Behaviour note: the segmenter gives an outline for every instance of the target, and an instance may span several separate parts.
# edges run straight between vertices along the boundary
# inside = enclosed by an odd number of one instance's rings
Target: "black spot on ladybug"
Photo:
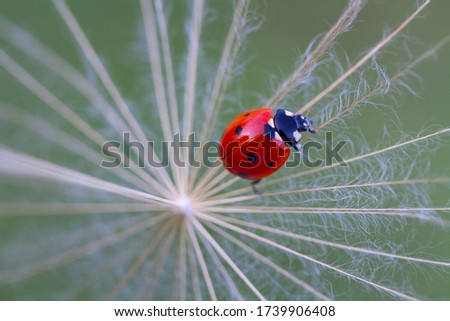
[[[237,172],[237,176],[238,176],[243,179],[249,179],[248,175],[242,172]]]
[[[242,127],[241,126],[237,126],[235,131],[236,135],[239,135],[237,136],[241,135],[242,131]]]
[[[245,156],[247,156],[248,161],[252,162],[256,162],[258,158],[256,154],[252,153],[249,153]]]
[[[274,139],[275,135],[275,130],[276,132],[275,128],[271,127],[269,124],[265,124],[264,127],[264,135],[270,139]]]
[[[250,113],[246,113],[244,116],[246,117],[250,115]]]
[[[270,168],[271,166],[271,168],[275,166],[275,163],[274,162],[270,162],[268,165]]]

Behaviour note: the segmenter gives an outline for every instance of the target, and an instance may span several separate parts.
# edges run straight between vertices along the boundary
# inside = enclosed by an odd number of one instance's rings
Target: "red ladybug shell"
[[[220,156],[225,167],[229,171],[233,174],[245,179],[252,180],[259,180],[272,174],[278,170],[287,160],[290,154],[290,148],[280,137],[276,132],[273,125],[273,115],[271,109],[267,108],[261,108],[244,112],[235,118],[226,129],[220,143],[219,150]],[[272,129],[272,135],[268,134],[267,129]]]

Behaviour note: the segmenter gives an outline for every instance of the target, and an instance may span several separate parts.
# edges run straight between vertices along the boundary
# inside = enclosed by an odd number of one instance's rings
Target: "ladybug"
[[[303,115],[294,113],[285,109],[278,109],[273,116],[272,109],[266,108],[260,108],[244,112],[237,116],[229,125],[226,129],[221,139],[219,146],[219,154],[225,168],[230,172],[238,177],[252,181],[252,188],[254,192],[258,193],[254,186],[257,183],[262,179],[272,174],[282,167],[287,160],[290,154],[290,146],[298,152],[302,151],[300,142],[303,132],[316,133],[311,127],[312,121],[307,118]]]

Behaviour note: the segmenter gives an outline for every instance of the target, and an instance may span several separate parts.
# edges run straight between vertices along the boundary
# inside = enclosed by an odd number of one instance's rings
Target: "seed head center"
[[[191,218],[194,214],[193,205],[192,201],[190,197],[186,195],[181,195],[176,202],[176,208],[175,213],[179,215],[183,216],[187,218]]]

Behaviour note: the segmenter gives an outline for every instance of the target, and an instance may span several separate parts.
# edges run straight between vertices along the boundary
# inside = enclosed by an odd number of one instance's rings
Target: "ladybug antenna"
[[[317,133],[316,130],[312,129],[314,128],[309,127],[308,130],[310,133],[315,134]],[[310,127],[314,122],[314,121],[310,119],[308,119],[310,124]]]

